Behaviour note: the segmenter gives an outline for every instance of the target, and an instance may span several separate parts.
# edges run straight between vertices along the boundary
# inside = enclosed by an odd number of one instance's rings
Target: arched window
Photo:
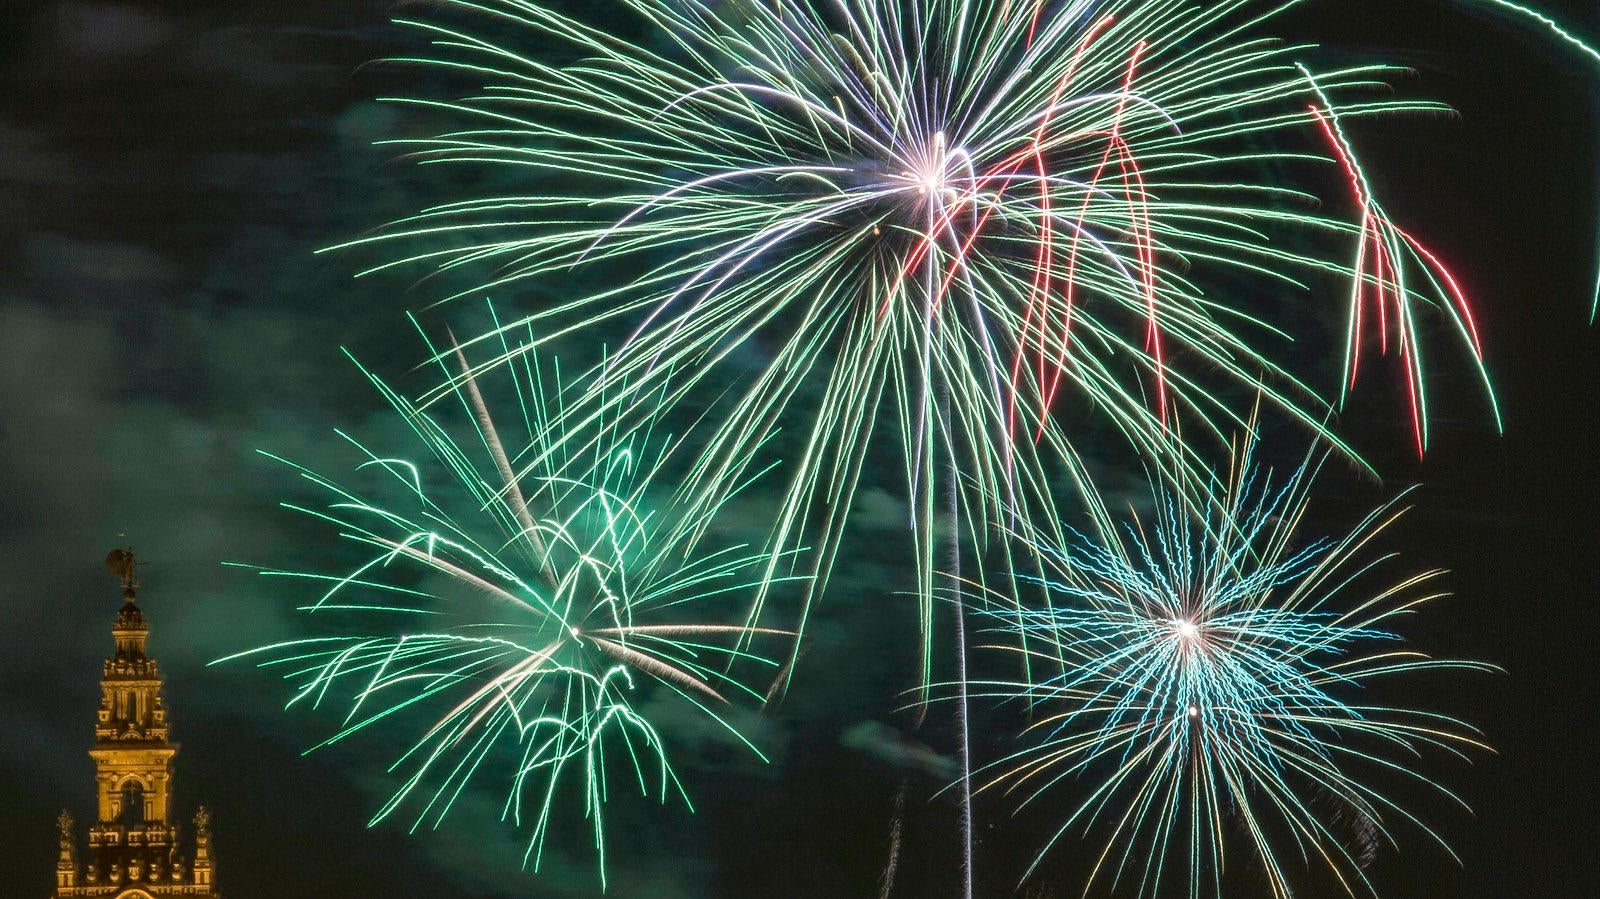
[[[144,823],[144,789],[138,780],[131,778],[123,784],[121,792],[121,812],[117,822],[121,825],[131,827]]]

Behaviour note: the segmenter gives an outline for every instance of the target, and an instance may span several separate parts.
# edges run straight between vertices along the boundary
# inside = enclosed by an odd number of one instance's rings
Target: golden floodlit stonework
[[[169,723],[161,692],[162,682],[156,662],[146,654],[148,627],[136,600],[135,562],[131,550],[117,549],[108,556],[107,565],[122,578],[124,603],[113,622],[114,654],[103,664],[102,699],[95,728],[95,744],[89,753],[96,766],[97,819],[88,830],[88,857],[80,863],[78,835],[71,815],[64,810],[59,817],[60,847],[53,898],[94,897],[101,899],[161,899],[165,897],[220,899],[214,885],[215,864],[211,851],[210,813],[202,806],[193,818],[192,855],[180,856],[180,829],[170,816],[176,744],[169,741]]]

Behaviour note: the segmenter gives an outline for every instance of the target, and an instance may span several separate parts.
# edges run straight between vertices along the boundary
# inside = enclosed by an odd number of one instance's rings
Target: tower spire
[[[119,895],[136,886],[135,895],[155,897],[180,896],[190,899],[215,899],[208,812],[200,829],[192,874],[178,857],[178,829],[172,814],[174,760],[179,747],[171,741],[158,664],[147,652],[148,625],[137,601],[136,561],[131,548],[120,547],[107,554],[106,566],[121,582],[123,603],[112,622],[113,652],[102,667],[102,701],[96,717],[94,746],[89,753],[96,766],[97,814],[89,830],[89,859],[80,873],[71,817],[65,813],[57,823],[61,831],[61,854],[58,860],[56,898]]]

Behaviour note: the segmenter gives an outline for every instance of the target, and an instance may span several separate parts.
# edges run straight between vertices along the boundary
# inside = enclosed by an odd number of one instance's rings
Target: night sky
[[[426,88],[412,72],[371,61],[416,47],[416,36],[389,23],[392,2],[5,2],[0,7],[0,485],[0,685],[0,859],[11,896],[46,896],[52,885],[58,810],[90,818],[92,722],[119,589],[100,561],[123,533],[146,565],[141,592],[175,730],[180,821],[202,802],[214,809],[220,886],[228,898],[598,896],[583,839],[554,839],[547,871],[520,870],[522,836],[497,821],[500,783],[469,797],[440,831],[407,835],[404,821],[363,826],[394,785],[383,768],[399,745],[382,735],[301,757],[337,719],[281,710],[287,688],[243,663],[206,668],[206,662],[256,644],[306,633],[289,596],[223,560],[286,563],[317,557],[319,546],[278,503],[302,489],[257,449],[315,462],[336,447],[333,427],[360,428],[382,413],[379,399],[337,351],[346,345],[378,369],[402,373],[420,354],[404,311],[425,309],[437,291],[414,272],[355,280],[356,259],[313,252],[449,195],[449,176],[423,173],[372,144],[402,126],[374,97]],[[1588,326],[1597,245],[1600,73],[1492,15],[1463,14],[1444,0],[1326,0],[1285,23],[1356,58],[1396,61],[1417,69],[1397,89],[1450,102],[1461,115],[1364,126],[1356,135],[1390,213],[1443,252],[1475,295],[1506,423],[1499,435],[1464,364],[1440,368],[1441,417],[1426,461],[1410,455],[1407,427],[1379,395],[1340,422],[1387,480],[1334,479],[1317,519],[1339,524],[1412,482],[1424,485],[1391,542],[1415,568],[1447,567],[1450,592],[1406,632],[1432,653],[1497,663],[1505,674],[1421,679],[1405,700],[1476,723],[1499,753],[1467,765],[1431,758],[1428,771],[1459,792],[1474,814],[1424,802],[1419,809],[1462,856],[1460,867],[1412,830],[1375,863],[1374,879],[1386,897],[1599,896],[1600,804],[1593,739],[1600,726],[1595,601],[1600,551],[1600,328]],[[896,897],[952,895],[957,869],[953,802],[936,794],[952,766],[947,722],[913,733],[896,694],[916,681],[915,614],[896,558],[859,553],[844,560],[786,701],[749,725],[774,764],[760,767],[704,731],[681,732],[672,752],[699,810],[613,802],[613,897],[875,897],[901,782],[910,784]],[[978,860],[983,895],[1010,896],[1038,838],[1036,818],[1011,818],[1005,802],[980,802]],[[1600,35],[1593,0],[1543,4],[1583,34]],[[1060,864],[1061,887],[1032,895],[1078,896],[1073,864]],[[979,736],[980,753],[1007,745]]]

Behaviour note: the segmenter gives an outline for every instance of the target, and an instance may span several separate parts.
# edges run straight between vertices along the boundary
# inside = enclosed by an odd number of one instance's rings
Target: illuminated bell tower
[[[55,897],[103,897],[127,899],[180,896],[192,899],[215,899],[208,812],[202,807],[196,815],[193,862],[187,869],[178,854],[179,830],[172,818],[172,788],[177,744],[171,742],[158,665],[146,652],[148,626],[138,603],[132,551],[117,549],[108,556],[107,565],[122,578],[124,603],[113,621],[114,652],[103,665],[101,705],[97,715],[94,747],[89,753],[96,766],[97,821],[90,827],[87,867],[80,872],[71,816],[63,812],[60,820],[61,842]]]

